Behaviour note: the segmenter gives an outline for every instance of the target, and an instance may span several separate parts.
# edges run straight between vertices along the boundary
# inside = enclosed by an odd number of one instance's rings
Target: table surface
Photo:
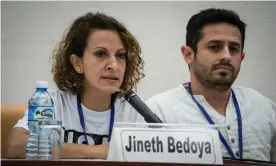
[[[84,159],[65,159],[48,161],[46,160],[35,160],[13,159],[2,159],[0,163],[4,165],[2,166],[14,166],[18,165],[23,166],[38,166],[36,165],[43,166],[63,166],[61,165],[68,166],[92,166],[90,165],[97,166],[130,166],[128,165],[135,166],[143,166],[141,165],[148,166],[166,166],[170,165],[175,166],[189,166],[187,165],[196,166],[202,165],[205,166],[211,166],[208,164],[191,164],[171,163],[155,163],[135,162],[118,162],[102,160]],[[247,161],[240,161],[234,160],[236,161],[230,160],[224,160],[224,164],[223,165],[235,166],[239,165],[240,166],[276,166],[276,163],[266,163]]]

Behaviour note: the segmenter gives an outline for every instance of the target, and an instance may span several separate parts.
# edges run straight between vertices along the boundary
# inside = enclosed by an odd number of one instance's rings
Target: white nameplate
[[[117,161],[151,162],[181,163],[193,163],[216,164],[222,164],[222,158],[220,141],[218,135],[217,131],[213,129],[203,128],[176,129],[148,128],[140,129],[142,128],[131,128],[127,127],[123,128],[118,128],[114,127],[109,151],[108,160]]]

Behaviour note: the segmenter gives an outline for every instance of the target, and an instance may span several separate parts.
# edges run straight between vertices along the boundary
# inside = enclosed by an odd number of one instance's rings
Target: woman
[[[135,89],[140,79],[144,77],[143,70],[143,60],[141,57],[141,49],[136,39],[123,25],[114,18],[100,13],[89,13],[76,19],[58,46],[53,52],[53,64],[52,71],[58,90],[52,95],[55,102],[55,115],[56,119],[62,120],[63,133],[62,138],[63,142],[61,152],[61,158],[91,158],[106,159],[108,151],[109,141],[114,121],[127,122],[135,122],[139,115],[123,98],[124,94],[130,90]],[[14,127],[10,134],[7,152],[7,158],[24,158],[27,140],[29,135],[27,123],[28,112],[26,111],[24,116]]]

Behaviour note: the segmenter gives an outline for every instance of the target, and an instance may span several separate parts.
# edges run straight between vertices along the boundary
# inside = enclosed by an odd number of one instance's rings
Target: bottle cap
[[[36,88],[48,88],[48,82],[42,81],[37,81],[36,84]]]

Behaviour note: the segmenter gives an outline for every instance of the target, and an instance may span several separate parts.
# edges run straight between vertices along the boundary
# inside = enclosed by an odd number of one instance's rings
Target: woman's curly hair
[[[87,39],[93,30],[110,30],[118,33],[121,39],[126,50],[127,55],[126,60],[126,68],[124,78],[120,90],[116,94],[116,96],[123,96],[127,91],[132,90],[137,88],[137,85],[140,79],[144,77],[143,69],[144,65],[144,62],[141,56],[141,50],[140,46],[138,42],[135,38],[125,27],[125,26],[114,18],[106,15],[102,13],[88,13],[76,19],[68,30],[64,32],[64,35],[62,40],[53,51],[53,57],[52,55],[53,63],[52,72],[54,76],[54,80],[60,90],[65,91],[69,91],[74,94],[78,94],[81,92],[83,85],[83,75],[76,72],[73,66],[70,61],[70,57],[73,53],[81,58],[87,45]]]

